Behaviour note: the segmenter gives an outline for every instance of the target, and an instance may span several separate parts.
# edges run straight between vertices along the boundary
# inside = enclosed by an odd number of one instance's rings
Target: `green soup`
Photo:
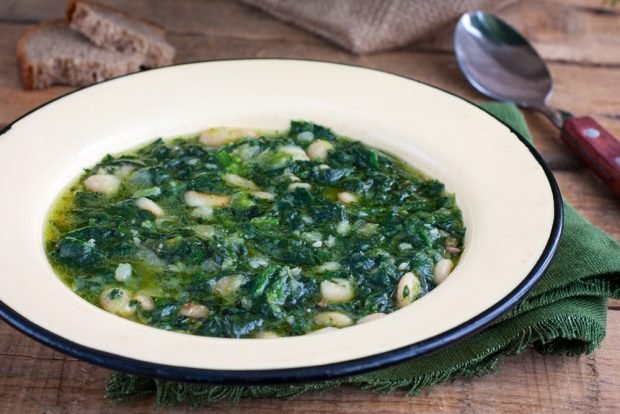
[[[45,236],[48,258],[64,282],[82,298],[115,314],[157,328],[199,335],[234,338],[302,335],[322,329],[340,328],[383,316],[417,300],[447,276],[460,257],[465,229],[453,195],[445,193],[443,184],[422,175],[396,157],[334,133],[325,127],[305,122],[292,122],[288,132],[274,133],[218,128],[197,136],[155,141],[129,153],[107,156],[81,176],[52,207]]]

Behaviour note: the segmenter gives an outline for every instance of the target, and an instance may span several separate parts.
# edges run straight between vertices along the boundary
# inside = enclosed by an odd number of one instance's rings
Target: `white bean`
[[[291,183],[288,187],[288,191],[293,191],[298,188],[306,189],[308,190],[312,187],[311,184],[307,183],[299,182],[294,182],[296,183]]]
[[[315,316],[314,321],[317,325],[322,326],[326,326],[335,327],[339,328],[349,326],[353,324],[352,318],[345,314],[340,312],[335,312],[324,312],[320,313]]]
[[[117,169],[114,173],[117,176],[123,178],[129,176],[135,169],[136,168],[132,165],[123,165]]]
[[[333,278],[335,279],[321,281],[320,290],[322,298],[329,303],[341,303],[350,301],[354,296],[354,289],[352,284],[349,280],[341,278]]]
[[[243,189],[257,191],[261,189],[252,181],[235,174],[225,174],[223,178],[226,183],[232,186],[238,187]]]
[[[286,173],[281,176],[282,178],[292,182],[297,182],[301,181],[301,179],[293,174],[291,173]]]
[[[305,151],[301,147],[294,145],[285,145],[278,148],[279,151],[284,153],[290,155],[293,160],[300,161],[308,161],[309,159]]]
[[[453,246],[446,246],[446,251],[453,254],[457,254],[461,252],[461,249],[457,247]]]
[[[316,140],[311,144],[307,147],[306,152],[309,158],[313,160],[317,159],[322,160],[327,159],[328,153],[329,150],[333,149],[333,145],[327,141],[323,140]]]
[[[259,146],[252,143],[245,143],[235,148],[232,153],[237,156],[244,160],[249,160],[253,158],[260,150]]]
[[[322,334],[331,332],[339,330],[338,328],[329,326],[330,327],[326,327],[322,328],[306,333],[306,335],[311,335]]]
[[[378,313],[373,313],[365,316],[361,318],[357,321],[357,324],[361,324],[376,320],[385,317],[386,315],[385,313],[377,312]]]
[[[220,296],[225,297],[229,296],[235,292],[240,288],[242,284],[246,282],[246,277],[242,275],[231,275],[220,278],[216,283],[214,287],[214,292]]]
[[[131,264],[126,263],[122,263],[120,264],[119,264],[115,271],[115,279],[118,281],[123,282],[129,278],[132,274],[132,268]]]
[[[113,194],[117,192],[119,188],[121,183],[119,179],[113,175],[105,174],[98,174],[89,176],[84,182],[86,189],[92,192],[96,192],[103,193],[109,195]]]
[[[200,192],[194,191],[187,191],[184,195],[185,203],[189,206],[193,207],[197,207],[206,205],[212,207],[220,207],[227,206],[230,202],[230,197],[225,195],[208,194]]]
[[[340,222],[339,222],[336,228],[336,232],[341,235],[347,235],[351,229],[351,225],[349,221],[344,220]]]
[[[110,288],[103,291],[100,296],[100,303],[103,309],[107,311],[118,315],[127,317],[132,315],[135,311],[134,307],[130,305],[131,295],[126,289],[118,288]]]
[[[308,142],[313,140],[314,139],[314,135],[312,132],[308,131],[303,131],[305,132],[302,132],[297,135],[297,139],[303,142]]]
[[[333,235],[329,235],[326,240],[325,243],[326,246],[329,247],[334,247],[336,243],[336,240],[334,236]]]
[[[311,232],[306,232],[301,234],[301,237],[309,241],[320,241],[324,238],[323,237],[321,233],[317,231],[309,231]]]
[[[329,271],[336,271],[341,269],[341,264],[338,262],[333,261],[329,262],[326,262],[321,265],[316,267],[315,271],[319,273],[323,273]]]
[[[337,194],[337,196],[338,200],[343,203],[348,204],[353,203],[358,201],[358,197],[355,195],[351,193],[347,192],[341,192]]]
[[[153,309],[154,307],[154,303],[151,297],[147,295],[140,294],[136,294],[133,298],[135,300],[139,303],[142,309],[148,311]]]
[[[203,305],[193,303],[189,303],[182,306],[179,312],[182,316],[198,319],[208,317],[209,311],[207,307]]]
[[[262,331],[261,332],[257,332],[252,336],[255,338],[260,339],[264,339],[277,338],[281,336],[272,331]]]
[[[413,302],[420,292],[420,285],[419,281],[415,275],[411,272],[406,272],[401,278],[397,287],[396,294],[396,302],[398,307],[401,308],[410,304]]]
[[[440,284],[449,276],[452,271],[454,266],[453,262],[449,259],[440,259],[435,265],[433,269],[433,273],[434,279],[436,284]]]
[[[212,218],[213,217],[214,211],[213,207],[212,207],[208,205],[203,205],[195,208],[194,208],[190,214],[193,217],[199,218],[207,220]]]
[[[408,270],[409,268],[409,263],[407,262],[403,262],[399,264],[398,269],[399,270],[403,271],[404,270]]]
[[[200,136],[199,141],[203,144],[212,147],[217,147],[244,137],[255,138],[257,132],[250,129],[221,127],[206,129]]]
[[[272,201],[275,199],[275,195],[273,193],[262,191],[253,191],[249,194],[256,198],[265,200]]]
[[[259,256],[256,256],[248,258],[248,262],[250,266],[254,269],[256,269],[260,267],[264,267],[268,265],[269,263],[268,259],[265,257]]]
[[[164,210],[157,204],[153,201],[145,197],[141,197],[136,200],[136,206],[141,209],[147,211],[151,213],[156,217],[161,217],[165,215]]]
[[[195,225],[191,227],[194,231],[198,237],[199,237],[206,240],[211,239],[215,234],[216,229],[214,226],[208,225],[202,225],[198,224],[200,225]]]

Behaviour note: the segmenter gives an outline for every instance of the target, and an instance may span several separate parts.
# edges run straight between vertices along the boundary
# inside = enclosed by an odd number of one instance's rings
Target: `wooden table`
[[[216,412],[266,413],[271,412],[452,412],[617,412],[620,408],[620,357],[615,351],[620,345],[620,305],[611,301],[608,322],[608,336],[602,347],[592,355],[580,357],[543,356],[531,351],[505,360],[496,374],[437,386],[417,396],[408,396],[398,393],[384,395],[344,388],[322,393],[304,395],[294,400],[267,400],[245,401],[234,407],[222,402],[210,408]],[[471,99],[483,99],[464,81],[451,50],[449,29],[427,41],[396,51],[364,56],[354,56],[296,28],[280,22],[261,12],[231,1],[183,0],[106,0],[134,14],[160,22],[170,31],[169,39],[178,49],[177,62],[242,57],[294,57],[345,62],[382,69],[425,81]],[[620,16],[615,10],[603,9],[603,0],[523,0],[498,13],[531,39],[539,51],[548,61],[556,83],[553,104],[580,114],[590,114],[616,135],[620,136]],[[0,321],[0,413],[140,413],[153,411],[151,398],[114,408],[104,397],[104,384],[109,371],[66,356],[42,346]],[[0,3],[0,123],[6,123],[42,103],[71,90],[62,86],[33,92],[22,92],[17,74],[14,50],[17,39],[32,23],[62,16],[65,0],[5,0]],[[565,197],[590,220],[620,239],[620,204],[578,161],[558,140],[558,131],[542,116],[528,112],[526,116],[540,151],[553,170]],[[187,412],[186,406],[162,412]]]

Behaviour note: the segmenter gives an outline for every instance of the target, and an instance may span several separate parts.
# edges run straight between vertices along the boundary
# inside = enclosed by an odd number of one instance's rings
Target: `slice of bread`
[[[132,72],[138,71],[145,57],[137,53],[129,54],[98,48],[85,37],[69,28],[65,21],[57,20],[37,25],[28,30],[19,40],[17,46],[17,56],[24,89],[38,89],[60,84],[75,86],[83,86]]]
[[[165,30],[157,24],[145,20],[132,17],[119,10],[88,0],[69,0],[65,18],[71,28],[82,33],[94,43],[102,48],[127,53],[138,53],[145,56],[144,67],[155,67],[172,64],[175,53],[175,49],[165,41]]]

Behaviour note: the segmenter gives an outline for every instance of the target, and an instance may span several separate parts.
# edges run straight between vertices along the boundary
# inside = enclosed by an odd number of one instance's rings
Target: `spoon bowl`
[[[482,93],[495,99],[505,101],[512,101],[522,106],[531,107],[538,107],[545,103],[552,93],[552,77],[543,60],[527,40],[503,21],[492,15],[480,11],[464,14],[457,25],[455,33],[455,50],[460,67],[471,84]]]
[[[620,197],[620,142],[617,140],[591,117],[574,117],[568,112],[550,107],[547,103],[552,93],[553,84],[551,75],[544,61],[528,41],[514,29],[496,16],[480,11],[475,11],[462,15],[455,29],[454,42],[456,56],[461,69],[466,78],[479,92],[496,100],[513,102],[520,106],[535,109],[545,114],[561,131],[561,138],[570,149],[606,184]]]

